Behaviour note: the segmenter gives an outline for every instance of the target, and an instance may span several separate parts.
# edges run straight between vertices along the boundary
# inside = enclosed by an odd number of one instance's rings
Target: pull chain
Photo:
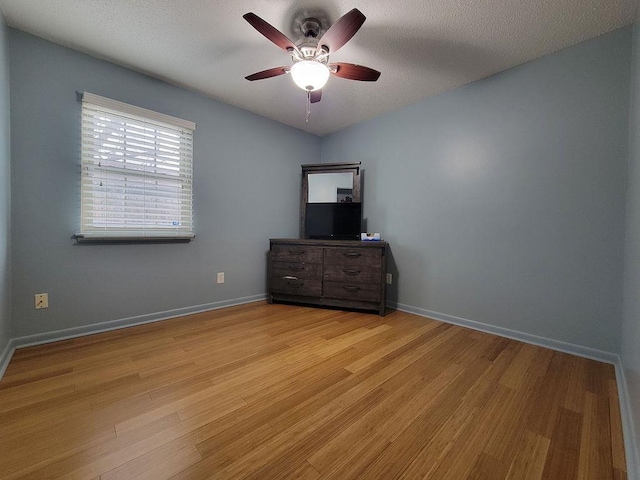
[[[307,104],[306,121],[306,125],[308,125],[310,116],[310,93],[312,92],[308,91],[307,92]]]

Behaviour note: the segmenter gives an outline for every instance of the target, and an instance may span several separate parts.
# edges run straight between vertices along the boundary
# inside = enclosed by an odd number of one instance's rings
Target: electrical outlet
[[[386,284],[391,285],[393,281],[392,277],[392,273],[387,273],[386,276]]]
[[[41,309],[48,308],[48,294],[46,293],[42,293],[40,294],[35,294],[35,309]]]
[[[218,272],[217,275],[217,284],[224,284],[225,280],[225,273],[223,272]]]

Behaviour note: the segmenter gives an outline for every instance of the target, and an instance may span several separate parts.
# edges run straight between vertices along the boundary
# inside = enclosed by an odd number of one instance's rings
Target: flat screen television
[[[305,215],[305,231],[308,238],[315,239],[360,240],[362,211],[362,207],[361,203],[347,202],[349,203],[307,203]]]

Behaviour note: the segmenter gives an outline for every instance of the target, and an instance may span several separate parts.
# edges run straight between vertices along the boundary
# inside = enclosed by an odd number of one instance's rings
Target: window
[[[170,239],[187,240],[193,237],[192,188],[193,139],[194,123],[84,92],[82,100],[81,193],[81,226],[77,241],[108,240],[135,240]]]

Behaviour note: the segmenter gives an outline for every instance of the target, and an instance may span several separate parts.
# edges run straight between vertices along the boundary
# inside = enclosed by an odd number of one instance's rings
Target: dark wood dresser
[[[387,242],[371,242],[324,240],[286,239],[270,239],[270,248],[268,264],[268,302],[279,301],[310,304],[314,305],[373,310],[381,315],[385,314],[386,290],[386,276]]]

